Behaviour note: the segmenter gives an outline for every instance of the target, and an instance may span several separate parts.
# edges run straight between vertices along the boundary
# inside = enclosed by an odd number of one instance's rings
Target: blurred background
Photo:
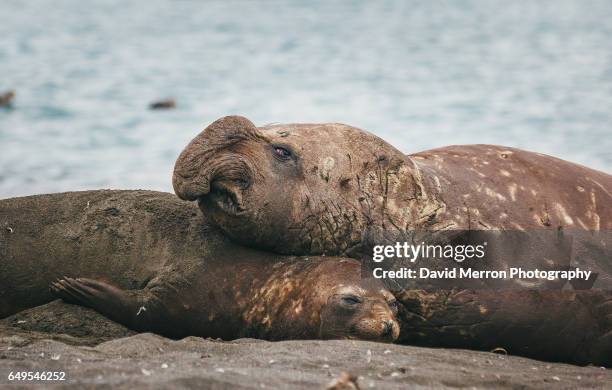
[[[612,169],[612,1],[334,1],[46,1],[1,0],[0,5],[0,91],[16,90],[12,108],[0,108],[0,198],[48,192],[102,188],[171,190],[171,173],[176,157],[189,140],[213,120],[228,114],[242,114],[258,125],[274,122],[344,122],[373,132],[407,153],[450,144],[492,143],[539,151],[611,173]],[[176,99],[176,109],[149,110],[149,103],[169,97]]]

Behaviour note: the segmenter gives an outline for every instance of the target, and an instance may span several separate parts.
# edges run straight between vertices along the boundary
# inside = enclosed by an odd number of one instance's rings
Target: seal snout
[[[382,335],[383,337],[387,337],[392,336],[393,330],[393,322],[389,320],[385,321],[383,321],[383,326]]]
[[[244,197],[245,191],[251,187],[252,183],[252,171],[248,165],[244,160],[240,159],[231,158],[227,155],[221,155],[216,158],[214,162],[202,170],[202,183],[200,187],[208,189],[199,192],[197,197],[200,208],[204,206],[209,209],[217,210],[227,215],[234,216],[238,215],[246,210]]]
[[[173,185],[175,192],[180,199],[192,201],[204,197],[212,190],[212,185],[215,180],[239,181],[249,183],[252,176],[250,164],[245,157],[236,152],[235,148],[246,141],[259,139],[257,130],[252,123],[245,118],[234,116],[228,116],[215,121],[191,141],[180,154],[175,164],[173,175]],[[225,187],[224,191],[231,197],[230,193],[238,193],[238,188],[234,188],[230,191]]]
[[[399,325],[392,310],[390,310],[386,304],[385,306],[372,310],[374,318],[371,320],[378,325],[373,326],[374,338],[384,341],[393,342],[399,337]]]
[[[383,308],[378,308],[373,307],[369,308],[365,308],[359,317],[356,322],[353,328],[353,336],[360,339],[387,342],[394,342],[399,336],[399,326],[392,312]]]
[[[394,342],[399,336],[400,329],[396,317],[396,302],[393,296],[385,290],[373,287],[362,281],[362,286],[355,286],[343,287],[332,294],[322,312],[321,321],[322,338],[342,338],[357,339],[386,342]]]

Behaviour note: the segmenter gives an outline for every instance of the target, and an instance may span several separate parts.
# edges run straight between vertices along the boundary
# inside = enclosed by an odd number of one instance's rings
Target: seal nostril
[[[229,215],[236,215],[244,210],[242,203],[242,186],[249,186],[247,181],[217,179],[212,182],[210,186],[210,190],[208,194],[199,198],[199,205],[212,205],[225,213]]]
[[[392,334],[392,326],[393,324],[389,321],[385,321],[383,325],[383,333],[382,331],[383,336],[388,336]]]

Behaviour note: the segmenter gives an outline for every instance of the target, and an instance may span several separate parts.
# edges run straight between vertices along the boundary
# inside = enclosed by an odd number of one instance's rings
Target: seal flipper
[[[167,331],[172,328],[171,319],[158,298],[147,288],[140,290],[124,290],[104,282],[85,278],[66,278],[51,283],[50,288],[53,294],[67,302],[92,308],[110,319],[137,331],[150,331],[170,336],[174,336],[175,331]]]

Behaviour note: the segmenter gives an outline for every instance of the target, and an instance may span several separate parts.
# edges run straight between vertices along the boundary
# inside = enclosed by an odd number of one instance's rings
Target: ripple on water
[[[82,2],[77,0],[24,2],[0,1],[0,90],[15,89],[17,94],[13,110],[0,110],[0,197],[99,187],[142,188],[172,191],[170,176],[176,156],[187,142],[206,125],[224,114],[242,114],[257,124],[276,122],[343,122],[369,130],[408,153],[449,144],[494,143],[542,152],[610,172],[612,168],[612,44],[612,2],[606,0],[545,2],[486,0],[447,3],[407,1],[334,1],[288,2],[272,7],[265,1],[239,2]],[[148,103],[171,96],[178,102],[176,110],[150,111]]]

